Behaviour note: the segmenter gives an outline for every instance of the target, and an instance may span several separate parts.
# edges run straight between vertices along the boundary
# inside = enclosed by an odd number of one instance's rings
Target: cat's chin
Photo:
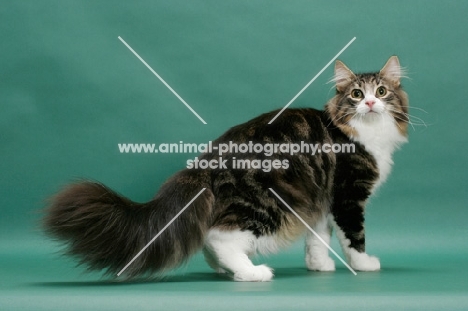
[[[359,120],[360,120],[363,122],[371,124],[374,123],[381,122],[383,116],[382,113],[377,112],[373,111],[369,111],[369,112],[362,114],[360,114],[360,116]]]

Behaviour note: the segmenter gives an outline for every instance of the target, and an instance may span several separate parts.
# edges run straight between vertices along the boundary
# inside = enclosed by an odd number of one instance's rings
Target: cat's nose
[[[373,100],[367,100],[366,103],[367,107],[368,105],[371,110],[372,110],[372,108],[375,103],[375,101]]]

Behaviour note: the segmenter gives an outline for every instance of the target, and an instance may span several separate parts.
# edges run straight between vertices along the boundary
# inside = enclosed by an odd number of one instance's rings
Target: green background
[[[1,2],[0,113],[1,216],[0,221],[0,310],[168,309],[172,310],[295,309],[338,310],[464,310],[468,308],[467,238],[467,181],[466,86],[468,45],[466,38],[468,1],[151,1],[19,1]],[[336,273],[306,272],[301,242],[276,255],[255,259],[275,267],[276,278],[270,283],[236,283],[215,276],[199,255],[164,282],[122,283],[107,282],[97,273],[86,274],[71,260],[59,255],[60,246],[44,237],[38,228],[38,220],[46,199],[66,183],[81,178],[97,179],[136,201],[148,201],[164,180],[185,165],[185,161],[195,155],[145,154],[119,154],[117,143],[136,143],[207,142],[231,127],[264,112],[283,107],[353,36],[358,39],[339,57],[352,69],[358,71],[379,70],[391,55],[398,55],[409,76],[403,83],[409,95],[415,129],[410,128],[410,142],[396,153],[394,171],[369,206],[367,220],[368,252],[381,258],[382,272],[353,275],[337,261]],[[321,108],[333,94],[330,66],[291,106]],[[203,125],[118,39],[118,35],[127,41],[209,124]]]

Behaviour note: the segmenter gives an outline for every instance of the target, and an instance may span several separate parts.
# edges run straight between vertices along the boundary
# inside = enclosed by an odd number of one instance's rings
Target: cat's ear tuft
[[[337,91],[341,92],[344,91],[347,85],[356,78],[356,77],[352,71],[342,62],[338,60],[337,60],[335,64],[335,70],[334,75],[333,82],[335,82]]]
[[[395,84],[395,86],[399,86],[400,84],[400,80],[403,76],[402,68],[401,68],[398,57],[396,56],[391,56],[382,69],[381,68],[380,75]]]

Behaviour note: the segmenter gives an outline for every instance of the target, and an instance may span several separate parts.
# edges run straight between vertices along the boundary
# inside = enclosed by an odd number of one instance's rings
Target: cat
[[[225,274],[236,281],[271,281],[274,271],[266,265],[254,265],[249,257],[257,253],[272,253],[306,235],[305,259],[307,268],[314,271],[335,271],[335,262],[329,257],[328,250],[269,189],[274,190],[328,244],[333,230],[335,230],[348,263],[356,271],[376,271],[380,269],[380,259],[365,253],[364,208],[368,199],[386,179],[390,172],[393,152],[407,140],[408,110],[408,98],[400,83],[403,73],[397,57],[392,55],[378,73],[354,74],[342,61],[336,60],[333,81],[337,91],[322,110],[307,108],[287,109],[271,124],[267,124],[279,111],[267,113],[230,129],[215,141],[213,145],[229,142],[283,143],[300,142],[327,144],[354,144],[353,153],[334,152],[311,154],[302,153],[292,155],[285,152],[277,152],[271,155],[235,152],[224,154],[228,168],[216,169],[185,169],[175,174],[162,185],[154,199],[147,203],[135,203],[97,182],[85,181],[69,185],[52,198],[43,220],[45,231],[68,245],[67,252],[91,269],[104,270],[110,274],[118,273],[201,189],[206,188],[193,202],[124,272],[126,279],[138,276],[161,275],[185,262],[198,251],[202,250],[208,265],[217,272]],[[285,161],[289,164],[267,172],[260,169],[234,169],[230,164],[234,158],[243,160],[266,159]],[[212,160],[219,158],[217,152],[205,152],[200,155],[200,159]]]

